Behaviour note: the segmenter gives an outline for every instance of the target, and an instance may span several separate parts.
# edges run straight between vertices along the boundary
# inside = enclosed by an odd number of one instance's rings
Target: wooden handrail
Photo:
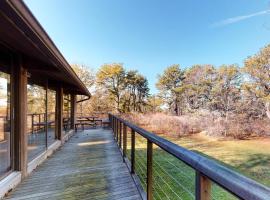
[[[195,194],[197,200],[207,200],[210,198],[211,188],[211,180],[217,184],[237,197],[241,199],[263,200],[270,199],[270,188],[263,185],[232,170],[220,164],[215,161],[192,151],[186,149],[163,138],[158,136],[115,115],[109,114],[109,119],[111,123],[112,129],[118,140],[119,126],[117,126],[119,122],[123,124],[123,126],[129,127],[131,130],[131,173],[134,173],[134,169],[135,145],[135,133],[136,133],[147,139],[148,144],[147,147],[152,149],[152,143],[156,145],[162,149],[185,163],[196,171],[196,196]],[[151,163],[152,155],[152,150],[147,149],[148,154],[149,163]],[[148,171],[147,176],[151,176],[152,170],[151,168],[149,173]],[[147,199],[151,199],[151,194],[147,194]],[[151,191],[153,190],[147,186],[147,191]]]

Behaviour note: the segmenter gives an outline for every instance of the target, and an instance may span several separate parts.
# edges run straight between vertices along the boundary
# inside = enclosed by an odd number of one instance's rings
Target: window
[[[47,138],[48,144],[52,144],[56,139],[56,131],[55,127],[56,119],[56,92],[54,90],[50,90],[49,88],[48,93],[48,104],[47,109],[48,119],[47,117],[48,129]]]
[[[27,104],[28,128],[27,133],[28,131],[28,161],[32,160],[41,153],[45,151],[46,149],[46,91],[43,87],[35,85],[29,84],[27,86]]]
[[[11,135],[10,118],[11,120],[10,113],[10,76],[9,74],[2,71],[0,73],[0,177],[3,176],[11,170]]]

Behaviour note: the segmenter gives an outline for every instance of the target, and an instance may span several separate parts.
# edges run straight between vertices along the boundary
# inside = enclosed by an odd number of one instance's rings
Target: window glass
[[[56,137],[55,123],[56,117],[55,113],[56,109],[56,92],[53,90],[48,90],[48,112],[47,110],[48,116],[47,122],[48,124],[48,135],[47,133],[48,139],[48,143],[49,145],[53,143],[55,141]]]
[[[4,175],[11,170],[11,137],[10,118],[10,75],[6,73],[2,72],[0,72],[0,177]]]
[[[71,95],[69,94],[64,94],[63,107],[63,130],[65,134],[69,132],[71,128]]]
[[[27,105],[28,127],[28,161],[32,160],[41,153],[46,150],[46,111],[45,113],[46,105],[46,90],[42,87],[36,85],[28,84],[27,89]]]

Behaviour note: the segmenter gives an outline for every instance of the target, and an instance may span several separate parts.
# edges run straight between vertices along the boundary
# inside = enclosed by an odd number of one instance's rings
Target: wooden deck
[[[123,199],[130,200],[141,199],[138,191],[131,177],[125,164],[123,163],[122,158],[115,142],[114,141],[110,130],[97,129],[95,130],[87,130],[83,132],[79,132],[74,136],[50,158],[40,166],[12,192],[5,198],[14,200],[25,199],[31,200],[46,199],[62,199],[108,199],[112,200],[117,199]]]

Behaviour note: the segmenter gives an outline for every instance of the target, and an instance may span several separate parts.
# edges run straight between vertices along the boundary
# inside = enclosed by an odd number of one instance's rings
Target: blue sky
[[[137,69],[148,78],[152,94],[156,92],[155,85],[157,74],[161,73],[168,66],[172,64],[179,64],[183,68],[196,64],[212,64],[216,65],[237,63],[241,66],[243,61],[246,57],[255,53],[262,47],[270,42],[270,0],[153,0],[44,0],[25,0],[27,5],[45,29],[70,64],[76,63],[83,64],[95,69],[105,63],[118,62],[123,63],[127,69]]]

